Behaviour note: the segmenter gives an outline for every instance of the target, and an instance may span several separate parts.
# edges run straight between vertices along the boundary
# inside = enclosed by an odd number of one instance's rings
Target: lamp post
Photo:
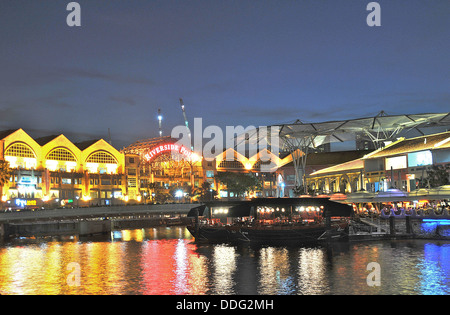
[[[178,198],[178,203],[180,203],[180,201],[184,194],[182,190],[180,189],[181,190],[177,190],[175,193],[175,197]]]

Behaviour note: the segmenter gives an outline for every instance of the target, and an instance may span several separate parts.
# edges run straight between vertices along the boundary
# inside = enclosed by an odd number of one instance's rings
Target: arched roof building
[[[54,206],[70,203],[79,206],[83,204],[104,204],[114,201],[119,202],[127,192],[122,182],[125,182],[125,156],[108,143],[102,139],[77,143],[72,142],[62,134],[33,139],[23,129],[0,131],[0,159],[8,161],[12,171],[9,183],[2,188],[1,195],[1,201],[12,207],[19,206],[36,207],[50,203]]]

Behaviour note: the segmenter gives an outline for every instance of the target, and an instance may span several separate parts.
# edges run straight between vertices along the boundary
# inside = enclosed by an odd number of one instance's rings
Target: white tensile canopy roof
[[[305,123],[299,120],[292,123],[267,126],[265,132],[260,132],[260,128],[256,128],[250,131],[236,136],[236,145],[244,143],[255,146],[261,143],[266,143],[272,146],[276,146],[291,153],[293,157],[294,165],[296,172],[296,185],[301,185],[299,171],[305,169],[306,155],[309,148],[315,148],[321,145],[334,142],[342,142],[355,140],[358,133],[364,135],[368,138],[378,147],[385,141],[394,139],[397,134],[404,130],[408,131],[414,129],[423,134],[419,128],[445,126],[450,125],[450,112],[442,113],[387,115],[383,110],[375,116],[353,119],[312,123]],[[271,137],[271,133],[278,133],[278,138]]]
[[[415,129],[422,133],[419,128],[450,125],[450,113],[419,114],[399,115],[387,115],[383,111],[373,117],[369,117],[345,120],[320,122],[316,123],[305,123],[299,120],[288,124],[273,125],[268,127],[270,129],[279,128],[280,146],[285,145],[289,147],[296,143],[301,145],[296,147],[302,149],[302,144],[307,144],[308,147],[317,147],[324,144],[334,142],[341,142],[354,140],[356,134],[362,133],[369,137],[373,142],[378,142],[392,139],[395,135],[404,130]],[[259,128],[257,128],[252,131],[253,134],[241,134],[236,137],[238,144],[243,141],[260,141],[264,140],[271,144],[271,140],[270,133],[265,134],[266,138],[255,137],[254,133],[258,132]]]

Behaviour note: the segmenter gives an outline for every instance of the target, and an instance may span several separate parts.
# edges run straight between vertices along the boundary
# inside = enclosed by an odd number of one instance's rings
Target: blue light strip
[[[450,225],[450,220],[446,219],[423,219],[423,222],[433,223],[437,223],[441,225]]]

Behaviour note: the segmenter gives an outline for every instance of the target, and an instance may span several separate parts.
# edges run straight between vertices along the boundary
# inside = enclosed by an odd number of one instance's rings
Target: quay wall
[[[416,212],[414,209],[411,214],[406,214],[404,209],[402,209],[400,214],[395,214],[392,209],[389,214],[382,213],[381,218],[384,219],[389,220],[391,228],[394,228],[394,233],[407,234],[412,235],[413,238],[434,239],[450,240],[450,215],[447,209],[445,209],[439,214],[433,211],[426,213],[422,211]],[[433,222],[426,222],[426,220],[430,220]]]
[[[365,218],[353,221],[351,239],[358,240],[383,239],[398,239],[402,238],[423,239],[446,240],[450,240],[450,217],[446,217],[442,216],[438,217],[434,216],[430,217],[392,216],[382,217],[374,220]]]
[[[415,238],[431,239],[435,239],[450,240],[450,225],[442,224],[435,222],[430,222],[412,221],[412,232]]]

